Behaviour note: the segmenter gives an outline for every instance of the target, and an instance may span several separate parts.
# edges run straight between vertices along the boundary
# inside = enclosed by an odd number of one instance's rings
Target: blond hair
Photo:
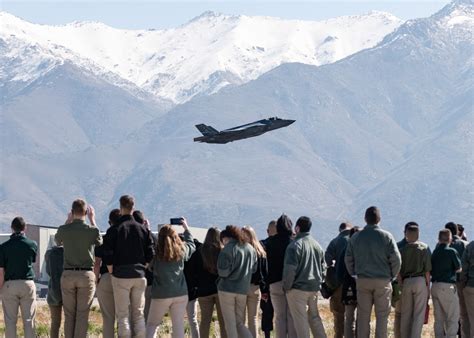
[[[159,260],[167,262],[174,261],[179,261],[183,258],[184,254],[184,245],[182,241],[177,232],[173,229],[171,225],[165,225],[160,228],[158,236],[157,251],[156,255]]]
[[[266,253],[265,250],[259,241],[258,241],[256,233],[252,227],[248,226],[244,226],[242,229],[245,238],[247,243],[248,243],[254,248],[256,252],[258,257],[266,257]]]

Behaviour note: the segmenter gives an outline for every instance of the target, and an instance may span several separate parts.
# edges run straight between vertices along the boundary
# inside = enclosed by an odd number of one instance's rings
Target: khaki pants
[[[474,338],[474,287],[465,286],[463,290],[464,300],[467,307],[468,318],[470,326],[470,334],[466,337],[473,338]]]
[[[87,336],[88,322],[90,308],[92,303],[95,291],[95,274],[91,271],[75,271],[65,270],[62,274],[61,281],[62,297],[65,320],[64,327],[64,333],[66,338],[82,338]]]
[[[99,304],[101,311],[103,322],[103,338],[113,338],[115,334],[115,307],[114,296],[111,278],[112,278],[111,273],[107,273],[102,275],[98,284],[96,293]]]
[[[188,303],[186,307],[186,315],[187,313],[188,321],[190,326],[191,336],[193,338],[200,338],[199,325],[197,319],[197,299],[193,299],[195,300],[188,301]]]
[[[199,297],[198,300],[201,312],[200,333],[201,338],[209,338],[210,328],[211,322],[215,304],[216,310],[219,323],[220,331],[220,337],[225,338],[227,337],[223,318],[218,296],[217,292],[216,294],[204,297]]]
[[[34,281],[26,280],[13,280],[9,281],[6,281],[2,289],[3,298],[2,303],[4,313],[5,327],[5,338],[17,338],[16,327],[18,316],[18,309],[20,309],[23,321],[24,335],[27,338],[31,338],[35,337],[35,326],[36,304],[36,289]]]
[[[443,283],[433,283],[431,291],[434,309],[434,315],[435,321],[434,325],[435,335],[436,338],[441,337],[452,338],[456,337],[458,329],[459,313],[460,313],[459,306],[459,300],[455,284]]]
[[[163,317],[169,310],[172,323],[172,338],[184,338],[184,318],[188,301],[188,295],[178,297],[159,299],[152,299],[151,302],[149,315],[146,330],[146,338],[152,338],[156,337],[156,330],[161,323]]]
[[[357,334],[358,338],[365,338],[370,336],[370,323],[372,308],[374,305],[375,309],[376,322],[375,337],[378,338],[387,338],[387,329],[388,319],[390,312],[390,304],[392,291],[392,287],[389,280],[377,279],[360,278],[356,280],[357,286]]]
[[[416,338],[421,337],[423,326],[428,297],[428,289],[425,277],[416,277],[412,278],[408,278],[403,281],[401,299],[402,303],[401,308],[401,337]]]
[[[62,305],[58,305],[52,306],[54,305],[49,305],[50,312],[51,318],[50,337],[53,338],[59,338],[59,333],[62,317]]]
[[[146,287],[146,280],[144,277],[140,278],[117,278],[113,276],[111,279],[113,288],[115,307],[115,312],[118,325],[118,337],[130,337],[132,334],[130,324],[130,317],[131,319],[134,331],[134,337],[144,337],[146,330],[144,316],[144,309],[145,299],[144,295]]]
[[[326,338],[325,330],[317,307],[318,296],[317,292],[310,292],[292,289],[286,293],[288,304],[294,323],[297,338],[305,338],[310,337],[309,333],[310,329],[315,338]]]
[[[260,293],[260,289],[258,285],[251,284],[249,291],[247,295],[247,318],[248,326],[249,330],[254,338],[258,338],[258,310],[261,296]]]
[[[356,305],[345,305],[345,314],[344,333],[344,337],[347,338],[352,338],[356,337],[356,319],[355,315],[356,311]]]
[[[456,284],[457,288],[460,306],[460,315],[461,333],[461,337],[469,337],[470,332],[471,328],[470,327],[470,323],[467,311],[467,304],[469,304],[465,302],[464,294],[463,289],[464,291],[464,283],[458,282]],[[474,305],[470,303],[471,307],[474,306]]]
[[[246,300],[247,296],[245,295],[234,293],[219,291],[218,294],[226,329],[227,337],[230,338],[251,338],[252,336],[249,330],[245,325],[245,314]]]
[[[146,287],[145,292],[145,299],[144,314],[145,322],[147,322],[149,311],[151,303],[151,292],[152,286],[150,285]]]
[[[344,335],[344,314],[345,310],[344,305],[342,302],[342,286],[339,286],[334,293],[330,299],[330,309],[334,317],[334,338],[342,338]]]
[[[270,284],[270,292],[272,303],[274,310],[275,334],[275,338],[292,338],[296,337],[296,333],[291,313],[288,307],[287,299],[282,287],[282,281]]]
[[[394,338],[401,338],[401,303],[401,299],[395,302],[395,307],[394,326]]]

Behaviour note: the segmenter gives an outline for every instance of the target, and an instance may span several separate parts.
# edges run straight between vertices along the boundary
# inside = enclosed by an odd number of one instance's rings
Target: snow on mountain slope
[[[365,15],[341,17],[319,22],[288,20],[266,17],[233,16],[206,12],[178,28],[163,30],[126,30],[116,29],[97,22],[76,22],[62,26],[48,26],[29,23],[5,12],[0,12],[0,39],[14,38],[23,40],[29,44],[36,44],[59,53],[63,57],[79,64],[89,59],[108,72],[112,72],[161,98],[168,99],[178,103],[186,101],[196,95],[211,94],[230,84],[241,84],[253,79],[283,63],[298,62],[314,65],[320,65],[334,62],[363,49],[372,47],[401,24],[401,20],[388,13],[374,11]]]

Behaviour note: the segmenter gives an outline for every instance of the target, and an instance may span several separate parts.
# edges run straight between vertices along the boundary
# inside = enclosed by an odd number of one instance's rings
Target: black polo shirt
[[[29,239],[22,233],[16,233],[11,235],[10,239],[0,246],[0,267],[5,269],[4,281],[15,280],[33,280],[35,276],[33,268],[33,264],[36,260],[37,250],[37,246],[36,242]]]
[[[434,251],[431,258],[432,264],[432,269],[431,274],[432,282],[456,283],[456,271],[461,268],[461,262],[459,256],[457,252],[454,248],[450,247],[445,244],[439,244]]]

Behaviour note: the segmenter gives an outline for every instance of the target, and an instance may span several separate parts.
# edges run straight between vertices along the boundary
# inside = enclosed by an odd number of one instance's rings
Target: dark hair
[[[24,231],[26,228],[26,223],[22,217],[18,216],[13,219],[11,223],[11,228],[15,231],[13,232],[18,233]]]
[[[71,210],[74,215],[85,215],[87,211],[87,206],[86,202],[82,199],[77,199],[73,201],[72,205]]]
[[[375,206],[372,206],[368,208],[365,213],[365,220],[367,223],[368,224],[372,224],[372,225],[380,223],[381,218],[380,214],[380,210]]]
[[[277,234],[281,235],[285,235],[289,237],[291,237],[293,233],[292,230],[292,226],[293,224],[291,220],[287,215],[283,214],[278,218],[276,226],[277,230]]]
[[[114,209],[110,211],[109,216],[109,224],[112,226],[118,225],[120,220],[121,215],[119,209]]]
[[[301,216],[297,221],[295,227],[299,227],[299,231],[302,232],[309,232],[312,226],[312,222],[310,218],[306,216]]]
[[[339,230],[340,232],[345,230],[350,229],[352,228],[352,224],[347,222],[344,222],[339,225]]]
[[[449,223],[445,224],[445,229],[449,229],[451,231],[452,237],[457,236],[458,232],[458,225],[456,223],[452,222],[447,222]]]
[[[217,269],[217,261],[219,254],[222,249],[222,243],[220,239],[220,235],[221,233],[218,228],[214,227],[208,228],[208,230],[203,244],[201,248],[201,255],[204,269],[210,273],[216,275],[218,274]]]
[[[438,240],[443,243],[447,243],[449,242],[450,234],[452,234],[450,229],[443,229],[439,231],[439,233]]]
[[[142,211],[138,210],[135,210],[132,214],[132,215],[136,222],[137,222],[143,225],[145,222],[145,217]]]
[[[408,231],[407,230],[410,226],[414,226],[419,227],[419,226],[416,222],[412,221],[411,221],[407,223],[406,223],[404,227],[404,232]]]
[[[461,224],[457,224],[458,228],[458,232],[461,233],[463,233],[465,229],[463,225]]]
[[[245,239],[243,235],[242,231],[239,227],[232,225],[228,225],[220,234],[220,239],[227,238],[231,238],[236,240],[240,243],[238,244],[243,244],[245,243]]]
[[[276,224],[277,224],[276,220],[271,220],[268,224],[267,229],[271,228],[269,227],[275,227],[276,229]]]
[[[120,203],[120,208],[127,210],[132,210],[134,206],[135,202],[133,197],[129,195],[124,195],[122,196],[121,196],[119,201]]]
[[[416,239],[420,238],[419,237],[419,227],[415,225],[411,225],[406,229],[405,234],[407,236],[413,235],[415,236],[416,234]]]
[[[354,227],[350,229],[349,237],[351,237],[356,233],[360,231],[360,227],[356,226],[354,226]]]

